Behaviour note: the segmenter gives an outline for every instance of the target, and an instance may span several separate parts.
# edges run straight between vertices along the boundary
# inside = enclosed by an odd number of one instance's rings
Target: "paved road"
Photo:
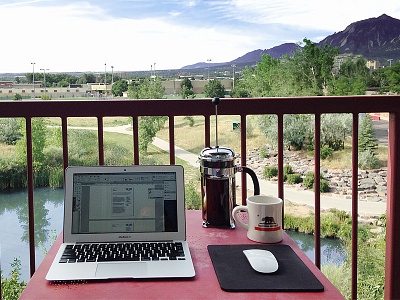
[[[304,204],[314,208],[314,192],[307,190],[299,190],[290,186],[284,186],[284,199],[297,204]],[[351,199],[347,199],[342,196],[327,196],[321,193],[321,201],[320,205],[322,209],[327,210],[334,208],[348,212],[351,212]],[[380,215],[386,212],[386,203],[380,202],[375,202],[359,201],[359,216],[375,216]],[[199,169],[198,156],[183,149],[176,146],[175,151],[176,156],[183,160],[187,161],[191,165]],[[260,189],[262,194],[278,196],[278,187],[277,183],[261,179],[259,179],[260,183]],[[104,127],[103,131],[121,133],[133,135],[132,131],[127,129],[132,128],[128,124],[123,126],[113,127]],[[158,138],[154,138],[153,144],[157,147],[169,153],[169,143]],[[97,130],[97,127],[68,127],[71,129],[76,129]],[[242,173],[237,173],[236,184],[241,183],[240,177]],[[249,187],[251,187],[251,180],[249,177]]]
[[[375,129],[375,135],[378,140],[378,143],[388,146],[388,132],[389,122],[386,120],[373,120],[373,124]]]

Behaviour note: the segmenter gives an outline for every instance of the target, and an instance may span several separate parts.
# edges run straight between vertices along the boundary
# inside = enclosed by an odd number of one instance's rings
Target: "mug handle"
[[[232,213],[234,220],[241,226],[247,230],[248,230],[248,224],[243,223],[240,219],[239,217],[238,219],[237,213],[239,213],[242,209],[242,211],[246,211],[248,214],[248,210],[247,206],[237,206],[233,209]]]

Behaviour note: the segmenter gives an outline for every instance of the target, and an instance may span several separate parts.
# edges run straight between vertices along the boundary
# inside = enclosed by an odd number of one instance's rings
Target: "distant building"
[[[380,67],[380,62],[376,60],[368,60],[366,64],[367,68],[372,72],[380,68],[381,66]]]

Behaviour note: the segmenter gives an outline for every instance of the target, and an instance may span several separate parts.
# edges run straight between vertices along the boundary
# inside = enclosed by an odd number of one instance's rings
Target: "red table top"
[[[91,281],[63,284],[56,284],[48,282],[45,277],[62,241],[62,236],[59,237],[42,262],[22,294],[20,299],[141,299],[166,299],[170,298],[179,299],[207,299],[242,298],[249,299],[267,297],[271,299],[345,299],[339,292],[286,233],[284,233],[282,244],[289,245],[310,269],[324,286],[324,292],[305,292],[299,293],[293,292],[268,292],[264,293],[258,292],[247,293],[241,292],[225,292],[221,290],[206,245],[251,244],[257,244],[247,239],[246,231],[238,226],[236,229],[202,228],[202,222],[201,211],[187,211],[186,215],[187,223],[187,237],[196,273],[194,279],[176,280],[111,280],[96,282]]]

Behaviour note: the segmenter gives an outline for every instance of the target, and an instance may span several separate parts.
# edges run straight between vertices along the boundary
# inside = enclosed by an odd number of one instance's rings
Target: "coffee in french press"
[[[220,101],[219,97],[212,100],[216,110],[216,142],[217,146],[213,147],[207,147],[201,151],[199,157],[201,176],[202,213],[203,221],[202,223],[204,227],[214,226],[219,227],[236,228],[232,214],[233,207],[236,206],[236,189],[235,176],[236,172],[244,172],[249,174],[253,180],[255,196],[259,194],[259,183],[254,171],[244,166],[236,166],[235,161],[236,157],[234,151],[228,147],[218,146],[217,127],[217,106]]]

